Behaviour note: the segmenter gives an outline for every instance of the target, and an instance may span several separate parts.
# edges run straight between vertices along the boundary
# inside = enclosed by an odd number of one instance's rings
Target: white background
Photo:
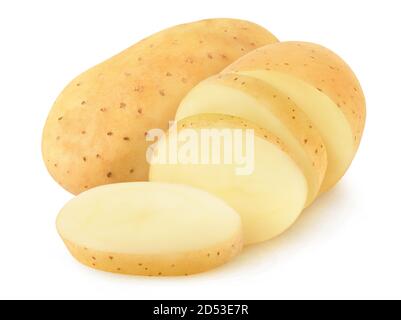
[[[15,0],[0,2],[0,180],[1,188],[0,211],[0,298],[30,298],[191,299],[371,298],[401,298],[401,171],[400,167],[401,109],[400,101],[401,83],[401,38],[400,1],[304,1],[264,1],[204,0],[132,1]],[[359,78],[366,94],[368,115],[366,130],[360,150],[350,170],[340,184],[306,211],[291,230],[279,238],[264,244],[249,248],[234,262],[212,272],[185,278],[145,278],[120,276],[93,271],[75,262],[67,252],[55,230],[55,219],[59,209],[72,197],[50,178],[41,160],[41,132],[48,112],[57,95],[73,77],[95,64],[104,60],[146,36],[171,25],[210,17],[230,17],[247,19],[263,25],[283,40],[302,40],[320,43],[339,53],[353,68]]]

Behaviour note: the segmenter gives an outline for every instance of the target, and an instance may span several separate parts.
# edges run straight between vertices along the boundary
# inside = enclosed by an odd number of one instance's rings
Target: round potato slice
[[[237,255],[242,250],[242,232],[240,216],[230,207],[220,199],[203,191],[187,186],[160,183],[139,182],[115,184],[99,187],[83,193],[68,203],[61,211],[57,220],[57,230],[73,256],[82,263],[93,268],[116,273],[151,276],[172,276],[187,275],[202,272],[222,265]]]
[[[174,134],[170,134],[167,139],[162,139],[155,147],[154,156],[156,160],[152,162],[150,172],[150,181],[156,181],[180,183],[203,189],[222,198],[241,215],[244,228],[244,240],[247,245],[268,240],[279,235],[293,224],[303,209],[307,200],[308,188],[306,179],[296,160],[280,139],[266,130],[246,120],[227,115],[211,114],[201,114],[181,120],[178,124],[178,141],[184,141],[185,136],[194,138],[199,137],[199,159],[203,158],[201,162],[192,161],[196,157],[188,157],[186,164],[181,157],[176,163],[161,161],[160,150],[171,150],[175,140]],[[178,146],[179,153],[185,150],[190,154],[191,150],[186,148],[189,143],[189,139]],[[219,158],[204,157],[206,150],[213,157],[220,154]],[[202,138],[207,136],[211,138],[210,143]],[[232,132],[232,140],[228,139]]]
[[[237,73],[258,78],[268,83],[288,96],[304,111],[319,131],[327,149],[328,161],[327,173],[322,185],[322,193],[335,185],[345,173],[352,161],[360,143],[365,123],[366,112],[364,95],[358,80],[348,65],[333,52],[317,44],[301,42],[283,42],[263,47],[248,54],[232,64],[223,73]]]
[[[176,120],[202,113],[213,113],[226,114],[243,118],[249,120],[273,133],[283,141],[297,159],[308,181],[309,191],[307,206],[314,201],[320,190],[327,169],[327,156],[324,144],[316,128],[305,114],[291,99],[263,81],[255,78],[236,74],[221,74],[207,79],[192,89],[182,102],[176,114]]]

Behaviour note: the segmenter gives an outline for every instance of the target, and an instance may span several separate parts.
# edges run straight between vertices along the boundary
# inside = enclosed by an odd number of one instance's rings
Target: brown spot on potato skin
[[[107,134],[108,136],[112,136],[113,134],[113,132],[108,132]]]
[[[108,172],[107,174],[107,178],[111,178],[112,176],[112,172]]]
[[[126,141],[130,141],[130,138],[128,137],[124,137],[123,140]]]
[[[140,85],[138,85],[134,87],[134,91],[140,93],[142,93],[144,91],[144,87]]]
[[[120,108],[125,108],[126,107],[126,103],[122,102],[120,104]]]
[[[162,96],[165,96],[166,95],[164,90],[159,90],[159,94]]]

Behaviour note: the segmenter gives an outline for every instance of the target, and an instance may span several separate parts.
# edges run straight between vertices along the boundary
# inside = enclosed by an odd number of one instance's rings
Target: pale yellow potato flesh
[[[219,72],[243,55],[257,48],[278,41],[271,33],[262,27],[250,22],[236,19],[210,19],[176,26],[162,31],[150,36],[104,62],[86,71],[77,77],[61,92],[50,112],[43,131],[42,146],[43,159],[51,176],[64,188],[75,195],[94,187],[105,184],[148,180],[149,165],[146,160],[146,150],[150,144],[145,138],[148,131],[155,128],[168,129],[169,121],[173,121],[178,105],[187,92],[202,80]]]
[[[315,199],[319,192],[326,173],[327,163],[327,157],[325,148],[319,133],[314,127],[307,116],[288,97],[262,81],[251,77],[234,74],[226,74],[224,75],[214,76],[202,82],[191,90],[181,103],[176,115],[176,120],[180,120],[197,114],[208,113],[228,114],[252,121],[258,125],[267,129],[281,139],[287,146],[298,160],[304,173],[308,180],[309,191],[306,206],[310,205]]]
[[[333,101],[326,95],[307,83],[287,74],[273,71],[259,70],[261,71],[243,71],[239,73],[260,79],[273,86],[290,97],[309,117],[320,133],[327,151],[328,163],[326,174],[321,187],[321,192],[326,191],[335,185],[345,173],[349,167],[355,155],[355,140],[350,126],[344,114]]]
[[[207,114],[202,114],[181,120],[178,125],[179,130],[192,129],[199,135],[201,129],[254,129],[256,134],[254,144],[255,151],[254,172],[249,175],[237,175],[235,164],[226,164],[222,161],[217,164],[152,164],[150,170],[150,181],[171,182],[190,185],[207,191],[220,197],[241,215],[244,231],[244,240],[247,245],[262,242],[278,236],[293,224],[303,209],[308,195],[308,188],[306,178],[296,162],[286,151],[282,141],[267,131],[248,121],[227,115]],[[156,148],[156,154],[158,148],[163,149],[165,144],[172,143],[168,140],[162,140]],[[225,151],[220,149],[221,154]]]
[[[272,44],[259,48],[240,58],[225,69],[222,73],[237,73],[243,75],[253,76],[266,82],[286,94],[303,110],[318,129],[326,145],[328,156],[328,163],[327,174],[322,186],[321,192],[327,191],[339,181],[350,165],[358,149],[363,134],[366,117],[366,103],[362,88],[356,76],[348,64],[336,54],[325,47],[313,43],[292,41]]]
[[[240,216],[222,200],[204,191],[187,186],[161,183],[139,182],[115,184],[99,187],[83,193],[68,203],[61,211],[57,219],[57,230],[74,257],[85,265],[105,271],[128,274],[153,276],[186,275],[205,271],[224,264],[238,254],[242,247],[242,230]]]

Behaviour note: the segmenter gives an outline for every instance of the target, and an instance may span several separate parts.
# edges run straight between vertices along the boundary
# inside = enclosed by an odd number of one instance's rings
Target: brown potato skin
[[[148,255],[126,254],[98,251],[78,245],[66,239],[62,239],[73,257],[81,263],[89,267],[102,271],[129,275],[150,276],[186,276],[201,273],[216,268],[225,264],[234,258],[242,251],[243,247],[242,233],[241,231],[229,240],[212,247],[197,251],[167,255]]]
[[[43,158],[50,174],[64,188],[74,194],[78,194],[88,189],[105,184],[135,181],[147,181],[149,166],[146,160],[146,149],[152,143],[144,141],[147,131],[154,128],[167,129],[169,121],[174,120],[175,113],[182,98],[200,81],[219,72],[243,55],[257,48],[278,41],[273,35],[263,28],[250,22],[232,19],[211,19],[177,26],[158,33],[143,40],[114,57],[85,72],[72,81],[58,97],[49,115],[43,131],[42,150]]]
[[[291,41],[292,42],[283,42],[259,48],[253,52],[242,57],[222,71],[226,73],[255,70],[270,70],[285,73],[296,77],[308,83],[328,96],[338,107],[343,113],[347,120],[354,135],[355,151],[359,146],[365,126],[366,116],[366,103],[364,94],[360,84],[356,76],[346,62],[335,53],[328,49],[320,45],[312,43]]]

